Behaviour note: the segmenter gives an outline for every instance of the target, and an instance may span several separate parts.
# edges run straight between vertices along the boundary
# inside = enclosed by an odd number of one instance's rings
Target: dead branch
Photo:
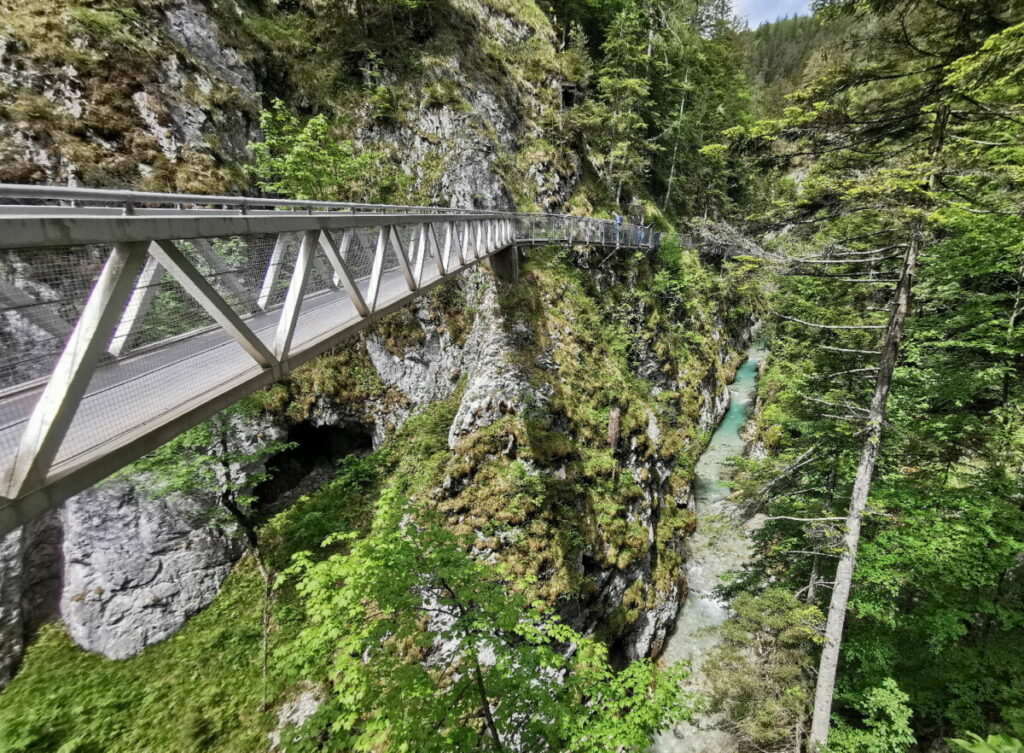
[[[814,402],[829,406],[829,407],[859,411],[865,413],[869,413],[868,409],[862,408],[861,407],[849,404],[840,404],[809,396],[804,396],[804,399]]]
[[[809,322],[792,317],[789,317],[773,311],[771,313],[780,318],[785,320],[790,321],[815,328],[825,329],[848,330],[883,330],[887,329],[888,325],[828,325]]]
[[[814,259],[813,257],[792,259],[794,263],[817,265],[854,264],[873,263],[879,261],[885,261],[902,257],[899,255],[884,255],[882,256],[874,256],[852,259],[837,259],[833,258],[823,259]]]
[[[821,552],[798,550],[784,550],[777,553],[782,554],[794,554],[838,558],[839,554],[832,554]]]
[[[880,355],[881,351],[853,349],[848,349],[825,345],[820,345],[819,347],[826,350],[838,352],[852,353],[868,355]]]
[[[869,372],[877,371],[878,367],[874,366],[861,368],[852,369],[836,372],[826,375],[820,378],[827,379],[838,376],[850,374]]]

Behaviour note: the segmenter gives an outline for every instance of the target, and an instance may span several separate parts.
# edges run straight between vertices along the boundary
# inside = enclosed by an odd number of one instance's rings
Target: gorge
[[[1024,369],[1023,8],[1019,0],[818,0],[814,13],[747,29],[725,0],[0,0],[0,422],[0,572],[0,753],[371,752],[1013,753],[1024,736]],[[56,383],[104,396],[94,432],[61,428],[64,404],[38,398]],[[119,253],[135,262],[114,316],[85,311]],[[30,497],[68,482],[88,452],[108,465],[44,515]],[[160,352],[202,353],[214,338],[224,353],[172,371]],[[43,194],[41,187],[109,190],[106,200]],[[160,372],[149,392],[113,389]]]

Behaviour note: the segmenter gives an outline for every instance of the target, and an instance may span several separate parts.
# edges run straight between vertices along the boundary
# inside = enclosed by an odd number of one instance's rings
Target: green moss
[[[362,345],[351,343],[338,347],[291,372],[283,381],[257,393],[246,401],[252,408],[272,413],[286,413],[292,421],[307,420],[314,405],[321,399],[368,409],[369,401],[386,401],[403,402],[405,398],[384,385]]]
[[[170,640],[150,648],[135,659],[115,663],[76,648],[59,625],[47,625],[27,653],[22,671],[4,692],[0,712],[0,751],[7,753],[50,750],[105,751],[112,753],[135,753],[139,751],[250,751],[263,747],[272,720],[261,709],[264,691],[260,670],[260,626],[261,582],[253,567],[243,566],[232,574],[215,602]],[[271,694],[281,689],[272,683]]]
[[[271,563],[281,569],[296,550],[316,550],[324,536],[339,530],[367,531],[379,493],[390,488],[439,510],[455,531],[474,534],[477,548],[498,557],[514,582],[527,582],[528,596],[553,604],[576,596],[586,605],[597,587],[580,562],[627,571],[650,554],[649,532],[638,520],[648,504],[645,472],[630,473],[624,460],[661,461],[673,467],[668,490],[681,500],[708,435],[697,428],[702,388],[718,391],[732,365],[721,366],[714,330],[719,306],[744,304],[726,296],[724,281],[703,270],[687,251],[669,249],[656,266],[644,257],[613,257],[548,248],[531,251],[519,284],[499,286],[499,302],[522,371],[538,397],[449,447],[448,433],[461,399],[462,390],[414,415],[370,458],[346,460],[337,478],[268,523],[262,532]],[[127,662],[110,662],[75,649],[59,628],[48,627],[30,651],[24,669],[0,701],[0,751],[54,750],[77,738],[80,751],[236,751],[261,749],[274,714],[263,711],[265,699],[274,708],[291,692],[282,679],[271,676],[265,690],[260,671],[260,582],[250,565],[241,565],[212,605],[172,639]],[[252,415],[267,411],[302,421],[320,398],[356,405],[405,400],[382,384],[364,349],[354,344],[336,349],[237,406]],[[655,557],[651,581],[632,583],[619,607],[600,624],[599,635],[611,643],[633,628],[637,619],[675,587],[684,587],[680,544],[694,528],[694,515],[670,497],[653,510]],[[427,301],[459,338],[470,328],[458,287],[439,287]],[[280,590],[274,616],[274,642],[300,628],[290,589]],[[420,331],[416,323],[394,319],[391,345]],[[620,435],[609,442],[609,420],[614,407],[620,412]],[[618,283],[597,285],[593,267],[603,276],[613,272]],[[656,440],[648,434],[652,415],[659,428]]]
[[[264,681],[261,652],[263,583],[251,560],[245,560],[232,572],[215,601],[168,641],[150,647],[133,659],[113,662],[75,647],[60,624],[46,625],[27,652],[22,670],[3,693],[0,703],[0,753],[33,753],[59,750],[80,753],[180,753],[185,750],[218,753],[249,753],[267,748],[266,735],[276,722],[270,709],[289,697],[287,682],[272,672]],[[288,563],[293,552],[306,549],[319,550],[319,544],[329,532],[368,530],[385,457],[376,454],[367,458],[349,457],[333,480],[270,521],[260,532],[269,561],[278,569]],[[276,602],[271,644],[284,640],[292,629],[293,594],[285,587]]]

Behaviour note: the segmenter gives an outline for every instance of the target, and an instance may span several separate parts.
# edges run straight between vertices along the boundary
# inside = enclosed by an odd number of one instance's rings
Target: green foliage
[[[263,582],[253,566],[244,564],[229,577],[214,603],[194,618],[172,639],[149,648],[136,658],[115,662],[77,648],[59,623],[46,626],[28,651],[22,670],[4,691],[0,705],[0,752],[15,753],[73,750],[85,753],[117,753],[203,751],[214,753],[249,753],[266,745],[266,734],[273,725],[272,715],[260,713],[264,690],[259,649]],[[281,684],[275,680],[272,686],[275,693]]]
[[[256,545],[251,515],[256,498],[250,493],[253,488],[270,477],[263,464],[270,457],[292,447],[289,443],[278,441],[259,442],[253,449],[242,448],[234,438],[240,416],[247,405],[242,403],[187,431],[115,474],[114,478],[133,478],[155,496],[174,494],[200,496],[219,502],[219,507],[211,508],[210,514],[215,517],[229,514],[247,530],[250,545]]]
[[[381,749],[435,751],[505,748],[501,740],[514,740],[527,750],[592,751],[645,749],[653,732],[686,712],[677,672],[660,673],[647,661],[638,661],[618,673],[609,667],[606,647],[575,632],[539,605],[529,605],[496,569],[467,552],[467,542],[391,493],[382,496],[373,535],[357,542],[348,537],[352,550],[315,562],[309,553],[300,553],[287,575],[293,576],[309,622],[293,642],[281,648],[281,657],[301,678],[323,677],[333,689],[330,701],[297,735],[297,743],[307,739],[352,751]]]
[[[826,19],[820,14],[815,16],[799,15],[764,24],[744,35],[744,41],[748,49],[747,62],[747,75],[756,94],[755,98],[761,115],[771,117],[780,115],[786,107],[788,95],[803,88],[806,83],[822,73],[830,53],[843,43],[843,38],[850,28],[849,19]]]
[[[1017,739],[1004,735],[991,735],[984,739],[977,734],[968,732],[969,740],[955,738],[948,741],[960,749],[972,753],[1021,753],[1024,749],[1024,743]]]
[[[373,200],[376,188],[373,184],[373,173],[380,170],[381,153],[369,151],[359,151],[353,141],[339,138],[337,125],[333,127],[324,115],[318,115],[303,123],[289,111],[281,100],[275,100],[270,110],[263,111],[259,120],[264,140],[250,144],[255,160],[252,171],[264,190],[298,199],[365,201]]]
[[[719,628],[721,640],[705,660],[704,671],[710,684],[712,711],[722,714],[724,727],[737,738],[742,751],[792,751],[810,707],[814,669],[811,649],[819,642],[823,617],[817,607],[800,603],[794,596],[783,589],[774,588],[757,595],[743,593],[732,602],[734,614]]]
[[[252,558],[239,564],[225,582],[215,600],[171,638],[126,661],[112,661],[77,648],[60,624],[47,625],[28,650],[20,673],[4,691],[0,705],[0,753],[74,750],[89,753],[180,753],[187,750],[208,753],[248,753],[266,748],[268,732],[277,724],[273,706],[287,701],[292,693],[285,676],[272,664],[269,679],[262,676],[261,642],[264,583]],[[295,550],[318,546],[325,532],[368,531],[382,458],[373,455],[363,458],[347,457],[335,478],[276,517],[259,531],[266,559],[273,566],[288,563]],[[275,603],[273,645],[292,640],[299,611],[292,590],[282,589]],[[195,477],[187,472],[184,477],[190,484]]]
[[[613,19],[602,49],[603,59],[597,78],[598,99],[593,102],[588,117],[593,130],[603,178],[613,188],[616,204],[621,205],[623,187],[627,181],[638,184],[644,181],[649,165],[649,149],[646,139],[646,125],[643,114],[650,92],[650,83],[647,73],[650,63],[645,47],[646,43],[639,6],[627,1]]]
[[[269,553],[268,562],[275,572],[287,567],[296,553],[319,546],[328,536],[339,531],[367,531],[372,519],[372,508],[361,502],[372,495],[380,481],[384,459],[379,452],[365,456],[347,455],[339,463],[336,475],[318,488],[312,495],[300,497],[296,504],[274,517],[261,531],[261,537]]]
[[[886,678],[881,685],[866,692],[854,705],[864,718],[863,728],[854,728],[840,721],[830,735],[828,750],[838,753],[905,753],[916,741],[910,726],[911,711],[908,705],[909,696],[903,692],[892,678]]]
[[[791,232],[772,241],[790,260],[771,300],[771,308],[787,317],[829,326],[884,325],[892,288],[876,280],[895,277],[908,242],[921,244],[923,255],[883,433],[849,605],[835,709],[839,721],[832,744],[855,750],[906,750],[915,732],[923,748],[942,730],[995,728],[1020,734],[1023,655],[1018,637],[1024,617],[1019,580],[1024,500],[1021,333],[1024,228],[1015,208],[1023,198],[1018,49],[1022,9],[997,2],[922,2],[909,5],[875,0],[861,3],[821,3],[844,36],[832,46],[830,68],[792,97],[779,119],[730,132],[730,150],[769,170],[779,167],[801,173],[800,182],[765,192],[763,221],[790,223]],[[810,328],[789,318],[774,321],[773,357],[760,394],[766,405],[758,429],[777,457],[749,465],[740,484],[751,507],[773,516],[758,535],[758,563],[747,572],[746,587],[760,590],[767,581],[822,600],[842,544],[842,526],[826,518],[844,514],[864,428],[861,410],[871,401],[880,330]],[[825,518],[807,524],[792,518]]]

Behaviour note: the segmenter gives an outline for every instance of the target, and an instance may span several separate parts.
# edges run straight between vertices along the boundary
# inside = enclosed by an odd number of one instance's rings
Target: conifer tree
[[[776,562],[792,560],[773,553],[782,550],[814,557],[808,592],[829,586],[831,600],[818,676],[811,732],[811,748],[821,749],[828,739],[848,611],[852,602],[865,609],[864,597],[856,591],[858,567],[864,525],[877,537],[885,522],[872,515],[921,515],[923,474],[912,492],[896,472],[902,467],[945,462],[964,463],[966,447],[947,447],[944,459],[925,434],[937,426],[933,419],[915,421],[906,428],[920,437],[916,446],[890,430],[893,389],[899,417],[906,420],[904,396],[916,389],[900,385],[900,375],[910,368],[923,378],[942,347],[916,327],[913,295],[922,263],[929,276],[923,283],[925,307],[944,295],[932,280],[943,264],[956,268],[959,260],[945,256],[963,251],[948,235],[978,224],[965,218],[1010,216],[992,190],[997,184],[1019,198],[1019,121],[1009,100],[998,94],[988,103],[975,92],[956,89],[963,80],[979,81],[959,72],[995,64],[1012,78],[1017,67],[999,52],[1012,48],[1013,28],[1022,20],[1019,6],[995,0],[910,3],[888,0],[859,3],[838,0],[816,4],[826,16],[852,15],[853,40],[841,63],[805,90],[780,122],[733,134],[741,139],[788,144],[786,159],[811,157],[816,162],[795,204],[781,207],[788,223],[801,230],[800,251],[784,273],[788,278],[779,301],[782,341],[805,342],[795,348],[809,364],[809,372],[783,391],[801,428],[790,440],[797,462],[777,470],[800,481],[780,494],[778,478],[767,498],[785,498],[786,519],[769,524],[762,535],[766,558]],[[1010,224],[997,242],[1001,268],[1015,268],[1017,229]],[[999,403],[1012,399],[1018,382],[1007,376],[1007,386],[992,404],[975,398],[975,409],[999,411]],[[971,317],[964,304],[974,283],[961,276],[954,308]],[[935,410],[943,390],[916,388],[925,409]],[[986,357],[1001,376],[1017,357],[1006,352]],[[966,432],[970,424],[944,418],[945,431]],[[898,489],[900,496],[888,496],[890,511],[874,509],[873,501]],[[923,494],[950,498],[941,481]],[[993,484],[970,477],[969,482],[993,496]],[[909,330],[913,349],[909,358],[901,346]],[[989,509],[1001,509],[1004,500],[990,495]],[[1017,318],[1011,311],[1005,324],[1012,333]]]

